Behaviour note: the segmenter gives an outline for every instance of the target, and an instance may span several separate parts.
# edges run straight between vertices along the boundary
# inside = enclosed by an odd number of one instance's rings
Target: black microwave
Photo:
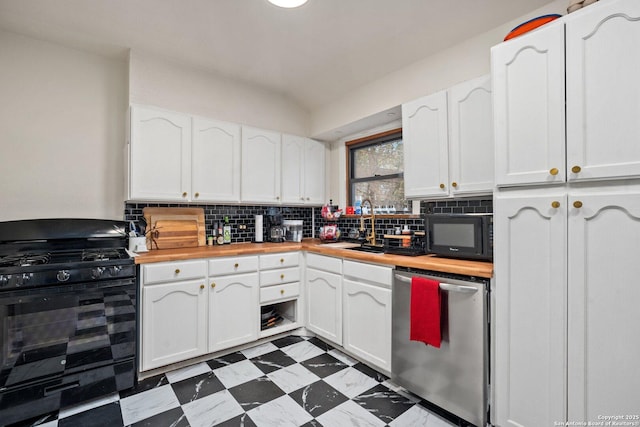
[[[449,257],[482,260],[493,260],[493,214],[425,214],[425,230],[427,234],[426,253]]]

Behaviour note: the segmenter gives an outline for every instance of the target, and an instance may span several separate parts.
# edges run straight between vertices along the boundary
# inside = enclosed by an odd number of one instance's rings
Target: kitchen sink
[[[381,246],[356,246],[358,247],[354,247],[344,248],[346,249],[354,251],[364,252],[374,254],[384,254],[384,248]]]

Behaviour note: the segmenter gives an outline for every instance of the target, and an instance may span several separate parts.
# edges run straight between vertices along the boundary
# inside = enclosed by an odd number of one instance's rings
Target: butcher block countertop
[[[479,277],[491,278],[493,273],[493,264],[489,262],[450,259],[430,255],[416,256],[408,256],[389,254],[381,254],[362,252],[326,245],[315,239],[304,239],[302,243],[291,242],[277,243],[239,243],[217,246],[204,246],[184,248],[153,250],[135,257],[136,264],[142,264],[203,258],[287,252],[303,250],[324,255],[380,264],[413,268]]]

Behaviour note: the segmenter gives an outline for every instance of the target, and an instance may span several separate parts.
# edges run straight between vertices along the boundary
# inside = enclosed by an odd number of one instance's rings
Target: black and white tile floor
[[[136,388],[77,406],[62,409],[57,413],[31,420],[27,425],[38,425],[44,427],[144,426],[201,427],[208,426],[285,427],[289,426],[358,427],[448,427],[456,425],[427,410],[425,402],[390,383],[387,378],[344,354],[319,339],[292,335],[141,381]]]

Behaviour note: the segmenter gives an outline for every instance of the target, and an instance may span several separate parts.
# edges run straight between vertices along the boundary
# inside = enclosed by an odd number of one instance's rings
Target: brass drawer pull
[[[203,285],[202,283],[200,286],[200,289],[204,289],[205,287],[204,283]]]
[[[556,209],[560,207],[560,202],[556,201],[553,201],[551,204],[552,207]]]
[[[285,291],[284,289],[281,289],[280,292],[281,295],[284,295]]]
[[[581,208],[583,205],[584,204],[580,201],[575,201],[573,204],[574,207],[577,208]]]
[[[550,174],[550,175],[554,176],[558,175],[559,171],[558,168],[552,168],[552,170],[551,168],[549,172]]]
[[[216,284],[215,286],[215,283],[211,283],[211,288],[215,288]]]
[[[282,279],[284,279],[285,275],[283,274],[281,274],[280,277]]]
[[[581,167],[576,165],[572,167],[571,171],[576,174],[581,172]]]
[[[180,273],[180,269],[175,269],[175,273],[176,275]]]
[[[239,267],[239,263],[235,263],[234,265],[234,269],[235,267],[236,269]]]

